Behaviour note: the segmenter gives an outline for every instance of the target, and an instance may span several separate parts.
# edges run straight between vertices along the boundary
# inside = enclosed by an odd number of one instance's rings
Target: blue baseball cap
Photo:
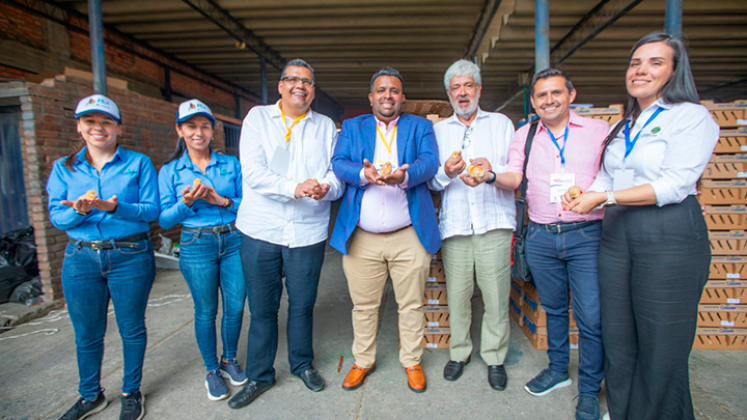
[[[115,102],[106,96],[99,94],[96,94],[86,97],[79,101],[75,111],[75,118],[77,119],[86,114],[96,112],[104,114],[115,120],[121,124],[121,117],[120,112]]]
[[[182,123],[197,115],[201,115],[207,117],[213,124],[217,123],[209,107],[199,100],[195,99],[192,99],[185,102],[181,103],[177,109],[176,117],[177,123]]]

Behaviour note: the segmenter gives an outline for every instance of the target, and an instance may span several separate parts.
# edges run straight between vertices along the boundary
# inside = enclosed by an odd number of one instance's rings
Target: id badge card
[[[561,198],[569,189],[575,185],[575,173],[553,173],[550,177],[550,203],[561,203]]]
[[[271,170],[279,175],[286,177],[288,172],[289,165],[290,159],[290,151],[282,146],[278,146],[275,150],[274,154],[270,162],[269,166],[270,170]]]
[[[634,175],[634,169],[619,169],[615,171],[613,177],[613,191],[617,191],[626,189],[634,187],[633,181]]]

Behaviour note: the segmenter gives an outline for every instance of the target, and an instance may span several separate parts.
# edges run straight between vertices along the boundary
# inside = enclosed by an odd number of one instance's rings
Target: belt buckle
[[[212,228],[213,232],[214,233],[218,234],[223,233],[223,226],[216,226]]]
[[[104,243],[104,241],[91,241],[90,244],[91,249],[97,251],[103,249],[102,247]]]

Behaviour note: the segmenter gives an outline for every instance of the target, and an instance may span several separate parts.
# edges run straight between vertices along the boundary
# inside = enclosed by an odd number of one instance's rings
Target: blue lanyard
[[[568,134],[568,125],[567,125],[564,132],[564,143],[562,149],[560,146],[552,132],[545,126],[545,130],[546,129],[552,141],[558,150],[561,160],[561,167],[565,168],[565,162],[564,151],[567,144]]]
[[[630,120],[626,120],[624,133],[625,139],[626,151],[624,157],[626,159],[633,149],[637,142],[640,135],[646,127],[650,123],[665,109],[659,106],[658,108],[651,116],[646,122],[638,133],[631,142],[630,135]]]

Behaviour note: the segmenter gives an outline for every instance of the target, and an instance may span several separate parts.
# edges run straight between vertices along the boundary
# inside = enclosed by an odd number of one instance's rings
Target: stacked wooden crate
[[[702,101],[721,128],[720,137],[711,159],[702,176],[699,199],[705,206],[712,256],[709,278],[701,298],[698,315],[698,325],[693,349],[747,350],[747,241],[747,125],[746,116],[747,101],[740,101],[724,104],[715,104],[709,101]]]

